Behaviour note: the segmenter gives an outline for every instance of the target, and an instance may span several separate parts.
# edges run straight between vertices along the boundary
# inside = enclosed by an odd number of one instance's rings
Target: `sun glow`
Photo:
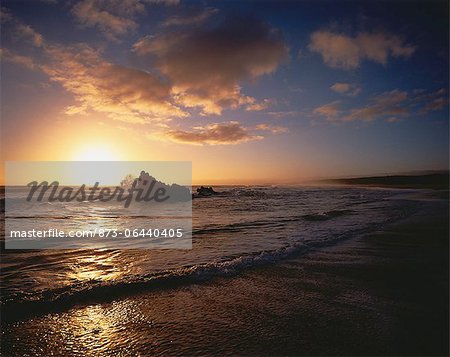
[[[120,160],[120,155],[109,147],[99,146],[87,146],[89,147],[84,147],[80,150],[75,153],[73,159],[77,161],[113,161]]]

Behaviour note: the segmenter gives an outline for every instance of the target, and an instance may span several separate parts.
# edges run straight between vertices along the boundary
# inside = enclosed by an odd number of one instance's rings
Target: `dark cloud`
[[[204,28],[187,31],[177,31],[143,38],[134,45],[135,52],[142,56],[148,56],[161,73],[169,78],[173,85],[172,90],[177,102],[187,107],[200,107],[204,114],[220,114],[224,108],[236,108],[247,105],[254,105],[255,99],[247,96],[242,93],[240,85],[243,81],[252,80],[266,74],[274,72],[280,63],[288,57],[288,47],[284,42],[279,31],[254,18],[228,18],[215,28]]]

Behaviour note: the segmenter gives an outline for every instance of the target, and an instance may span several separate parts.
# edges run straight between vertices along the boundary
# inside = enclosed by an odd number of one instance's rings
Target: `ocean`
[[[413,214],[419,207],[418,201],[408,199],[409,190],[342,187],[222,186],[214,188],[221,194],[213,196],[196,198],[192,202],[192,249],[115,249],[90,249],[2,250],[1,264],[2,304],[8,318],[37,307],[44,309],[67,303],[71,304],[91,299],[139,292],[166,286],[204,281],[219,276],[235,276],[248,269],[259,266],[276,264],[286,258],[301,255],[315,249],[332,246],[343,240],[372,231]],[[120,207],[92,202],[79,204],[59,203],[64,206],[64,215],[45,220],[52,227],[86,229],[96,226],[113,228],[136,227],[145,227],[147,218],[121,216]],[[30,226],[42,226],[42,215],[33,211],[32,216],[23,211],[21,217],[15,212],[6,212]]]

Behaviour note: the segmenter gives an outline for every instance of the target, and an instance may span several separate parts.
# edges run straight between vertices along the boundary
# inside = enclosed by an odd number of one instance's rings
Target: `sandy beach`
[[[209,355],[213,354],[264,355],[448,355],[448,200],[423,199],[423,209],[412,216],[382,230],[347,240],[337,245],[294,257],[276,264],[248,270],[236,276],[212,279],[208,281],[140,293],[100,303],[84,303],[63,311],[57,311],[16,321],[4,322],[2,337],[4,355],[130,355]]]

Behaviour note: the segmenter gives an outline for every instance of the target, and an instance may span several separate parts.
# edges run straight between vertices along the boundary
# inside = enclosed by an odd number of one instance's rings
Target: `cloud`
[[[440,89],[430,92],[428,92],[424,89],[414,89],[413,91],[414,99],[416,102],[425,101],[431,100],[444,95],[446,94],[446,89],[444,88],[440,88]]]
[[[348,110],[347,111],[341,110],[341,101],[335,101],[318,107],[313,110],[313,114],[325,117],[329,121],[339,122],[360,121],[364,121],[369,122],[380,118],[393,117],[398,121],[398,117],[408,116],[410,112],[407,92],[396,89],[391,91],[382,93],[369,99],[369,103],[365,106]],[[393,122],[395,120],[388,120],[389,122]]]
[[[331,67],[349,70],[358,68],[362,60],[368,60],[385,65],[387,64],[389,57],[400,57],[409,58],[414,52],[416,47],[405,43],[403,39],[397,36],[391,34],[380,32],[376,33],[362,32],[358,33],[355,37],[329,31],[321,30],[313,33],[310,37],[310,43],[308,47],[311,51],[321,54],[324,62]]]
[[[370,101],[371,103],[364,107],[352,109],[349,114],[343,117],[343,121],[372,121],[378,118],[389,116],[408,116],[410,111],[408,107],[402,105],[406,100],[408,96],[408,92],[397,90],[388,91],[374,97]]]
[[[34,30],[33,28],[25,24],[18,19],[13,16],[6,8],[1,8],[0,17],[1,21],[3,25],[7,23],[11,26],[12,30],[12,38],[16,41],[24,40],[29,43],[36,47],[40,47],[44,44],[44,40],[42,35]]]
[[[170,86],[164,83],[157,77],[149,73],[109,62],[102,59],[99,52],[85,45],[81,45],[73,47],[50,46],[46,51],[50,62],[42,66],[42,70],[49,76],[51,80],[60,84],[69,92],[73,94],[78,104],[71,106],[66,110],[66,114],[86,113],[89,109],[102,113],[106,113],[110,118],[127,122],[134,122],[138,123],[166,121],[173,117],[182,117],[188,115],[170,102]]]
[[[267,109],[273,102],[272,100],[268,99],[264,99],[264,100],[260,102],[256,102],[256,100],[255,100],[247,105],[245,109],[247,111],[261,111]]]
[[[414,113],[426,114],[430,111],[437,110],[441,110],[449,105],[449,99],[445,96],[446,90],[442,89],[432,92],[428,92],[425,90],[415,90],[410,93],[398,89],[394,89],[371,97],[366,105],[348,110],[341,110],[341,102],[337,101],[322,105],[313,110],[313,114],[324,117],[329,121],[338,122],[343,122],[360,121],[369,122],[382,119],[390,123],[398,122]],[[345,88],[339,88],[344,91]]]
[[[178,15],[170,17],[161,24],[165,27],[174,26],[178,26],[197,25],[202,23],[208,19],[212,16],[218,13],[219,10],[215,8],[207,8],[198,13],[186,15]]]
[[[289,130],[285,127],[269,125],[271,124],[262,123],[264,124],[258,124],[255,128],[256,130],[267,131],[271,132],[273,134],[278,134],[287,132]]]
[[[426,112],[431,111],[435,111],[440,110],[449,105],[449,99],[445,97],[441,97],[433,100],[425,106],[423,110]]]
[[[13,18],[9,10],[4,7],[1,7],[0,10],[0,18],[3,24],[9,21],[13,20]]]
[[[21,65],[28,68],[33,70],[39,68],[31,57],[21,55],[14,53],[7,49],[0,49],[0,55],[1,59],[10,62]]]
[[[383,107],[389,107],[397,105],[403,102],[408,98],[408,94],[406,91],[402,91],[397,89],[390,91],[374,96],[371,100],[377,105]]]
[[[21,24],[17,24],[17,36],[25,38],[31,41],[32,44],[37,47],[41,47],[43,43],[43,39],[42,35],[33,30],[30,26]]]
[[[341,102],[339,101],[335,101],[318,107],[314,109],[313,113],[318,115],[325,116],[327,119],[332,120],[340,115],[341,111],[340,110],[340,106]]]
[[[348,83],[336,83],[331,86],[329,88],[338,93],[344,93],[348,92],[351,88],[351,85]]]
[[[441,110],[449,105],[449,101],[447,93],[446,88],[442,88],[431,92],[426,92],[426,90],[421,89],[417,89],[413,91],[414,96],[413,100],[416,104],[423,105],[420,111],[423,115],[431,111],[436,111]]]
[[[103,35],[112,40],[116,40],[122,35],[134,30],[139,26],[136,21],[136,17],[146,12],[145,5],[150,4],[175,5],[179,4],[180,0],[80,0],[72,7],[71,12],[80,25],[86,27],[93,27],[99,29]]]
[[[191,46],[196,46],[204,51],[213,39],[223,43],[231,53],[230,62],[223,60],[217,64],[203,61],[208,79],[214,82],[214,88],[224,84],[223,92],[209,92],[213,89],[203,81],[190,83],[189,68],[181,68],[180,77],[174,76],[181,81],[175,83],[162,71],[158,74],[114,63],[104,58],[102,50],[93,48],[86,44],[62,45],[46,41],[40,36],[41,41],[35,42],[34,57],[29,57],[5,49],[1,49],[1,56],[5,60],[45,73],[51,81],[59,84],[74,97],[75,103],[65,109],[66,115],[85,114],[96,112],[118,121],[136,128],[133,124],[151,123],[153,128],[161,131],[152,136],[159,139],[198,145],[221,145],[236,144],[263,139],[263,135],[258,135],[257,131],[266,131],[275,134],[285,132],[286,128],[264,124],[249,128],[235,121],[217,123],[196,127],[189,130],[173,129],[168,125],[172,118],[187,118],[190,114],[179,107],[181,93],[173,87],[189,83],[189,90],[196,89],[195,95],[201,95],[202,90],[207,94],[203,99],[211,102],[211,105],[232,106],[231,101],[238,100],[238,105],[249,111],[266,109],[272,102],[267,98],[259,102],[254,98],[243,95],[237,81],[248,79],[254,79],[275,69],[280,58],[286,55],[287,49],[280,40],[276,31],[262,24],[260,29],[251,27],[251,34],[236,42],[236,28],[220,27],[212,32],[190,33],[188,44],[183,43],[190,51],[189,64],[193,66],[197,54]],[[21,39],[27,41],[39,34],[33,31],[25,31]],[[9,20],[16,28],[23,23],[10,16]],[[254,64],[246,58],[255,51],[256,60]],[[169,63],[170,75],[178,74],[170,70],[178,69],[176,65]],[[173,50],[168,43],[163,43],[169,53]],[[265,53],[264,50],[274,51],[279,53]],[[228,97],[230,89],[234,96]],[[227,75],[232,76],[232,81],[228,80]],[[221,99],[219,103],[214,95]],[[199,55],[208,53],[200,51]],[[215,83],[214,74],[218,77]]]
[[[263,75],[273,73],[282,61],[288,57],[288,49],[281,36],[280,32],[266,24],[253,18],[228,18],[214,28],[191,29],[187,31],[178,31],[142,38],[134,46],[134,51],[141,56],[147,56],[161,73],[169,79],[173,85],[172,91],[178,103],[187,107],[200,107],[203,114],[221,114],[222,110],[227,108],[235,109],[245,105],[250,105],[254,103],[255,99],[243,94],[241,90],[240,84],[245,81],[253,80]]]
[[[75,4],[71,11],[78,23],[86,27],[95,27],[108,37],[112,39],[116,39],[118,35],[121,35],[137,27],[135,20],[136,16],[145,12],[145,6],[141,1],[137,0],[82,0]]]
[[[263,137],[249,133],[248,129],[241,126],[239,122],[233,121],[225,123],[216,123],[201,127],[197,127],[190,131],[182,130],[170,130],[164,133],[160,138],[165,138],[175,142],[200,145],[208,144],[211,145],[225,145],[236,144],[263,139]]]
[[[368,122],[373,121],[376,119],[390,115],[405,116],[409,115],[409,112],[407,108],[399,107],[401,106],[395,107],[387,107],[387,108],[376,106],[368,106],[360,108],[352,109],[349,115],[342,118],[342,121],[366,121]]]
[[[402,119],[395,117],[390,117],[385,120],[385,121],[389,123],[394,123],[403,121],[402,120]]]
[[[69,46],[49,43],[38,33],[2,9],[2,19],[6,17],[14,35],[23,34],[19,38],[27,42],[31,41],[36,47],[33,58],[18,54],[6,49],[2,49],[2,56],[5,60],[22,65],[28,68],[41,71],[48,75],[51,81],[58,83],[66,90],[73,95],[76,103],[66,108],[66,115],[85,114],[89,111],[94,111],[105,114],[110,118],[126,122],[141,123],[158,123],[168,121],[175,117],[184,117],[188,114],[174,105],[171,93],[171,86],[157,76],[144,71],[113,63],[102,58],[101,51],[92,48],[84,44]],[[122,6],[128,2],[124,1]]]
[[[273,112],[274,111],[266,113],[272,117],[279,119],[279,118],[290,117],[295,116],[300,114],[300,112],[298,111],[279,111]]]
[[[351,96],[355,96],[359,94],[361,90],[361,87],[355,84],[349,83],[338,82],[329,87],[331,88],[330,89],[338,93],[342,94],[346,94]]]
[[[180,0],[141,0],[145,3],[154,4],[160,4],[168,6],[178,5],[180,2]]]

